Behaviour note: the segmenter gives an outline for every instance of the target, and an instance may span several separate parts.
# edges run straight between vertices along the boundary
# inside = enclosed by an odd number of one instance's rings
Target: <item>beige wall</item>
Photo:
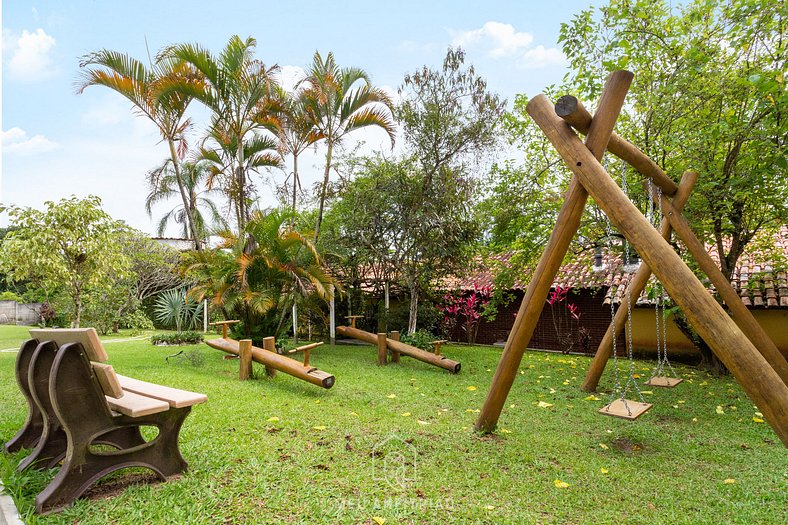
[[[635,308],[632,314],[633,338],[633,350],[637,352],[654,353],[656,349],[656,321],[654,309]],[[778,310],[752,310],[754,317],[761,324],[783,354],[788,358],[788,309]],[[691,342],[686,338],[669,318],[666,326],[668,350],[669,355],[692,354],[696,352]]]

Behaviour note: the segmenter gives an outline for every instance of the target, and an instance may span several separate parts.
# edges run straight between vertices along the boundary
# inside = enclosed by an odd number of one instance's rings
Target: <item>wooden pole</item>
[[[275,337],[267,337],[263,339],[263,349],[276,354],[276,343]],[[276,376],[276,369],[265,364],[265,372],[267,377],[272,378]]]
[[[400,363],[400,354],[398,351],[391,349],[391,357],[390,362],[395,363]],[[390,339],[393,341],[400,342],[400,331],[391,331]]]
[[[641,174],[652,179],[654,183],[661,187],[665,195],[672,196],[678,191],[678,187],[673,180],[669,178],[657,164],[634,145],[613,132],[607,147],[612,154],[627,162]],[[556,113],[582,134],[588,134],[593,121],[591,115],[577,98],[568,95],[560,98],[555,106]]]
[[[387,356],[388,352],[387,341],[387,333],[377,333],[378,365],[387,365]]]
[[[694,328],[731,372],[759,409],[780,439],[788,447],[788,387],[776,372],[701,283],[673,249],[656,231],[609,176],[597,159],[583,144],[566,123],[557,116],[552,105],[544,95],[540,95],[528,102],[527,111],[540,127],[572,171],[614,224],[635,247],[638,253],[662,282],[673,300],[680,306]]]
[[[695,235],[686,219],[675,206],[663,198],[662,203],[663,211],[673,228],[701,269],[709,278],[728,308],[734,321],[737,325],[781,378],[784,384],[788,385],[788,362],[774,343],[741,300],[738,294]]]
[[[330,312],[330,335],[330,343],[332,346],[336,344],[336,322],[335,299],[335,289],[333,285],[331,285],[329,306]]]
[[[243,339],[239,341],[240,370],[239,373],[239,380],[243,381],[251,378],[252,374],[252,341],[249,339]]]
[[[480,432],[493,432],[517,373],[523,355],[530,341],[556,274],[561,264],[573,237],[578,229],[588,194],[576,177],[572,177],[554,228],[530,282],[505,346],[491,385],[475,427]],[[599,118],[595,119],[586,142],[595,154],[601,159],[633,77],[632,73],[624,71],[610,73],[600,100]]]
[[[207,299],[204,299],[203,304],[203,332],[206,333],[208,332],[208,304]]]
[[[618,337],[625,325],[628,312],[627,308],[618,308],[615,314],[614,322],[609,326],[600,343],[584,380],[580,388],[585,391],[596,391],[599,381],[612,352],[613,339]],[[689,197],[692,189],[697,181],[697,173],[687,171],[683,176],[673,200],[675,210],[680,213]],[[630,282],[629,286],[631,297],[638,298],[645,288],[652,272],[646,263],[640,265]],[[662,224],[661,229],[662,237],[666,240],[670,239],[672,232],[670,222],[666,220]],[[615,325],[615,332],[612,330]]]
[[[297,306],[294,301],[292,308],[292,318],[293,340],[294,344],[298,344],[298,327]]]

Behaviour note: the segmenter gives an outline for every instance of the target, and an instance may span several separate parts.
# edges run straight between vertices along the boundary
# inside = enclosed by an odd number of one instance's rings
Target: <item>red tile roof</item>
[[[732,278],[732,283],[746,305],[757,307],[788,307],[788,268],[785,263],[788,258],[788,226],[783,226],[776,236],[774,244],[775,250],[771,255],[783,253],[782,262],[776,257],[765,257],[761,251],[747,251],[741,256]],[[603,250],[604,269],[600,271],[593,271],[594,254],[592,250],[586,250],[576,255],[572,260],[561,267],[553,283],[553,287],[560,286],[566,288],[608,288],[605,302],[609,302],[612,293],[616,302],[621,298],[632,275],[624,272],[621,257],[617,254],[610,254]],[[502,268],[511,267],[511,261],[515,254],[507,253],[490,256],[484,259],[479,258],[475,267],[465,277],[454,277],[445,279],[444,284],[447,288],[457,290],[473,289],[474,285],[493,287],[495,277]],[[524,290],[526,286],[525,278],[515,280],[512,289]],[[717,262],[716,251],[710,247],[709,252]],[[639,298],[638,303],[648,302],[645,294]],[[709,290],[713,293],[714,289],[710,285]],[[776,272],[774,266],[779,267]]]

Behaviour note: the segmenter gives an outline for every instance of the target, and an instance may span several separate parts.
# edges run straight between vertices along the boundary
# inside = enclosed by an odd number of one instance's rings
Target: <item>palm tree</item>
[[[216,205],[208,196],[212,191],[211,189],[201,190],[209,175],[208,163],[204,162],[182,162],[179,168],[182,182],[188,196],[188,209],[182,205],[175,206],[163,216],[158,223],[157,234],[162,237],[169,222],[173,220],[182,227],[181,235],[188,238],[188,216],[193,218],[200,241],[205,241],[211,230],[225,230],[227,226]],[[167,159],[161,166],[148,173],[150,192],[146,198],[145,207],[149,217],[152,216],[152,208],[155,204],[168,200],[178,192],[175,187],[177,184],[176,173],[171,160]],[[205,215],[201,210],[205,210]]]
[[[161,56],[148,68],[141,62],[122,53],[103,49],[82,57],[80,67],[84,69],[77,83],[77,93],[82,93],[88,86],[99,85],[107,87],[122,95],[132,102],[135,112],[146,117],[156,125],[162,137],[168,144],[176,184],[186,213],[185,222],[189,233],[188,237],[194,240],[196,250],[202,250],[194,218],[188,203],[188,195],[179,168],[179,161],[185,156],[187,145],[184,134],[190,125],[190,120],[183,117],[191,99],[189,95],[176,92],[160,93],[161,87],[177,78],[182,78],[188,73],[182,64]]]
[[[336,284],[324,269],[322,259],[308,237],[289,226],[290,213],[275,210],[267,213],[255,210],[239,236],[226,231],[217,249],[189,255],[188,270],[199,282],[190,292],[190,296],[200,300],[207,296],[215,307],[221,308],[226,316],[242,319],[245,336],[251,336],[253,329],[263,330],[266,335],[281,335],[294,301],[299,298],[315,295],[326,300],[333,294],[332,285]]]
[[[338,68],[331,52],[323,59],[319,52],[315,52],[312,63],[306,77],[301,83],[305,83],[306,110],[309,120],[322,135],[327,147],[324,176],[320,191],[318,215],[314,235],[314,243],[318,242],[329,180],[333,150],[348,133],[366,126],[379,126],[389,134],[393,148],[395,137],[395,127],[392,112],[393,103],[388,95],[380,89],[372,86],[366,72],[359,68]]]
[[[272,116],[279,107],[274,95],[275,81],[273,75],[278,66],[268,68],[260,61],[252,57],[257,43],[251,36],[244,41],[236,35],[231,37],[224,49],[218,56],[196,44],[178,44],[165,49],[159,56],[183,63],[190,71],[190,76],[175,78],[161,88],[160,96],[168,96],[174,93],[201,101],[212,113],[208,142],[211,146],[202,145],[204,151],[213,149],[222,161],[214,164],[223,168],[225,178],[232,181],[224,189],[228,190],[235,212],[238,231],[242,231],[250,216],[250,198],[249,165],[245,156],[249,141],[259,141],[259,132],[267,128],[274,129]]]
[[[293,155],[292,190],[292,207],[293,221],[297,212],[297,191],[300,186],[300,180],[298,170],[298,156],[309,147],[325,137],[321,131],[310,120],[307,110],[308,99],[304,89],[297,87],[292,93],[284,90],[280,91],[279,97],[282,102],[282,111],[279,120],[279,150],[284,155]]]

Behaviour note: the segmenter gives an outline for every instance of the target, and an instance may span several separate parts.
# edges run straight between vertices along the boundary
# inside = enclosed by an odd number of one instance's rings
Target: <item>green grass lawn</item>
[[[754,421],[758,411],[732,378],[713,379],[686,367],[678,370],[688,380],[676,388],[644,394],[656,406],[636,423],[596,414],[608,395],[593,399],[577,389],[590,362],[588,358],[535,352],[527,353],[501,419],[497,436],[479,436],[471,431],[498,362],[500,348],[447,346],[445,354],[463,363],[459,376],[404,357],[401,364],[378,368],[373,347],[349,346],[323,347],[313,352],[313,364],[336,375],[336,385],[328,392],[283,374],[268,380],[259,369],[256,381],[237,382],[237,361],[222,359],[223,354],[204,345],[193,346],[205,357],[202,365],[163,359],[174,349],[154,347],[144,340],[108,344],[111,364],[124,375],[208,394],[209,403],[195,407],[181,431],[181,450],[191,469],[178,480],[122,486],[113,496],[81,501],[59,514],[40,518],[31,514],[33,499],[52,473],[12,473],[22,454],[1,457],[0,474],[28,523],[208,523],[374,524],[501,523],[656,524],[785,524],[788,520],[788,453],[767,424]],[[14,353],[0,353],[0,441],[10,439],[25,420],[25,406],[13,379]],[[15,327],[0,327],[1,348],[19,345],[25,332]],[[651,362],[637,362],[637,370],[647,378]],[[611,376],[605,375],[602,385],[611,385]],[[117,474],[105,483],[118,485]]]

